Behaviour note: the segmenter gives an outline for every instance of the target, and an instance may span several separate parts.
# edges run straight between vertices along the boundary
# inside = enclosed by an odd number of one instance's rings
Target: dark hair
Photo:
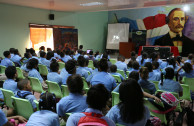
[[[14,66],[8,66],[5,70],[5,74],[8,79],[14,79],[15,75],[17,71],[16,72],[16,67]]]
[[[191,52],[188,56],[188,58],[190,61],[193,57],[193,54]]]
[[[117,72],[117,66],[115,65],[111,65],[110,67],[110,71],[114,73],[115,72]]]
[[[38,60],[34,58],[32,58],[32,60],[31,58],[27,64],[27,68],[30,69],[36,68],[38,65]]]
[[[26,53],[28,52],[24,53],[24,57],[28,59],[30,58],[30,53]]]
[[[85,65],[85,61],[86,61],[84,57],[83,56],[79,56],[77,61],[78,61],[79,66],[84,67]]]
[[[99,56],[99,51],[96,51],[95,56],[95,58],[98,54]]]
[[[99,62],[96,60],[93,61],[93,66],[96,68],[100,67],[98,66]]]
[[[58,62],[55,61],[57,60],[53,60],[50,65],[50,68],[52,72],[58,72],[59,68],[59,66]]]
[[[65,53],[67,55],[69,55],[70,51],[68,50],[66,50]]]
[[[79,49],[78,52],[80,54],[82,54],[83,51]]]
[[[127,65],[129,68],[132,68],[132,65],[134,61],[130,60]]]
[[[39,49],[43,51],[45,50],[45,47],[43,46],[42,45]]]
[[[83,81],[81,76],[79,75],[75,75],[77,74],[69,76],[67,80],[67,84],[68,88],[71,93],[77,93],[82,94],[83,86]]]
[[[99,67],[101,71],[107,72],[108,68],[108,64],[107,59],[102,58],[99,62]]]
[[[80,44],[79,49],[83,49],[83,45],[81,45]]]
[[[109,98],[109,93],[108,91],[103,84],[98,84],[93,86],[89,89],[89,90],[87,94],[87,99],[86,101],[89,106],[94,109],[100,110],[100,111],[107,106],[106,105],[106,104]]]
[[[32,56],[33,53],[35,53],[35,51],[32,47],[31,49],[30,47],[29,52]]]
[[[183,67],[183,68],[186,73],[190,73],[193,69],[191,64],[187,62],[186,62]]]
[[[44,51],[40,51],[40,57],[44,58],[46,54]]]
[[[147,67],[149,72],[152,72],[153,70],[153,68],[152,63],[148,62],[146,62],[144,66],[145,67]]]
[[[136,61],[135,60],[132,64],[132,68],[136,70],[138,70],[140,66],[138,65],[140,64]]]
[[[10,53],[12,53],[13,54],[15,49],[16,48],[11,48],[9,49]]]
[[[75,74],[76,70],[76,61],[72,60],[68,60],[65,65],[65,67],[66,71],[70,74]]]
[[[122,61],[125,60],[125,57],[121,55],[120,54],[117,58],[118,61]]]
[[[153,61],[152,64],[153,67],[154,65],[154,69],[158,69],[159,67],[159,63],[157,61]]]
[[[64,56],[64,53],[62,51],[60,54],[61,58],[65,57]]]
[[[148,56],[148,55],[145,51],[142,55],[141,64],[143,64],[144,58],[145,60]]]
[[[150,54],[151,60],[152,58],[152,63],[154,60],[155,62],[158,57],[159,53],[155,52],[154,52]]]
[[[53,57],[54,57],[54,52],[53,51],[49,51],[48,50],[46,59],[49,60]]]
[[[139,77],[139,72],[135,71],[133,71],[129,74],[129,78],[131,78],[137,81],[138,83]]]
[[[88,66],[89,62],[89,59],[85,59],[85,66]]]
[[[58,49],[57,48],[56,52],[59,56],[61,53],[62,52]]]
[[[28,79],[24,79],[20,80],[17,84],[17,88],[20,90],[23,90],[25,85],[27,85],[29,81]]]
[[[10,55],[10,51],[4,51],[3,55],[5,56],[3,57],[8,57]]]
[[[167,67],[165,70],[165,75],[162,71],[161,76],[161,84],[163,87],[163,74],[165,78],[166,79],[171,79],[171,81],[174,77],[175,76],[174,69],[170,67]],[[176,81],[178,81],[178,72],[176,75]]]
[[[103,53],[102,59],[103,58],[105,59],[108,60],[108,54],[107,53]]]
[[[167,61],[169,65],[173,65],[174,70],[176,66],[176,62],[175,59],[171,57],[172,58],[167,58]]]
[[[89,55],[93,55],[93,51],[91,50],[90,49]]]
[[[147,80],[149,76],[149,71],[147,67],[142,67],[139,72],[140,72],[140,75],[143,80]]]
[[[17,54],[18,56],[19,52],[18,49],[14,49],[14,54]]]
[[[181,56],[177,56],[176,59],[176,61],[180,64],[182,60],[182,57]]]
[[[133,124],[143,119],[144,117],[145,110],[143,97],[143,93],[140,86],[139,85],[134,79],[127,79],[129,80],[124,80],[121,84],[119,88],[119,98],[121,102],[118,104],[119,110],[120,108],[120,113],[122,121],[126,123],[130,123]]]
[[[135,51],[132,51],[130,54],[132,58],[134,55],[134,58],[136,54]]]
[[[55,113],[56,109],[56,98],[55,94],[47,92],[43,93],[40,95],[39,105],[39,109],[42,110],[47,110],[54,111]]]

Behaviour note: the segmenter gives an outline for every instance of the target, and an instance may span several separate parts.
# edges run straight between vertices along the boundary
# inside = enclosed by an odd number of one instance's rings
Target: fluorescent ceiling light
[[[186,4],[183,8],[183,10],[187,12],[188,11],[190,10],[190,7],[187,5]]]
[[[90,6],[103,5],[103,3],[99,2],[93,2],[89,3],[79,4],[82,6]]]

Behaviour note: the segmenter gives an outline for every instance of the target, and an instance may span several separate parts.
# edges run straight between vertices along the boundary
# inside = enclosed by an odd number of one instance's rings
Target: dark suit
[[[182,49],[181,57],[182,56],[187,57],[189,53],[194,53],[194,41],[187,37],[183,35],[182,36],[182,37],[177,38],[177,37],[175,38],[171,39],[169,33],[167,33],[167,34],[158,39],[157,38],[154,45],[165,46],[174,46],[173,42],[173,39],[175,40],[174,41],[177,41],[178,40],[183,42]]]

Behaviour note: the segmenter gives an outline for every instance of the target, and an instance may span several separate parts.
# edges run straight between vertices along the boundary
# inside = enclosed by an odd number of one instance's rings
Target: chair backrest
[[[6,66],[4,66],[0,65],[0,74],[4,74],[5,72]]]
[[[63,97],[68,96],[69,95],[69,91],[67,85],[61,85],[62,93]]]
[[[47,76],[48,72],[48,70],[46,66],[47,65],[38,64],[39,72],[41,75]]]
[[[55,82],[50,81],[46,80],[46,84],[48,85],[48,92],[53,93],[56,95],[56,98],[62,98],[62,94],[61,89],[59,86],[60,85]]]
[[[183,79],[183,83],[187,85],[189,85],[191,91],[194,92],[194,78],[188,78],[184,77]]]
[[[13,106],[11,96],[14,96],[14,93],[12,91],[0,88],[0,89],[2,92],[4,97],[4,101],[7,106],[11,108],[13,108]]]
[[[181,85],[183,89],[183,96],[179,98],[182,99],[191,101],[191,97],[190,88],[189,86],[185,84],[181,84]]]
[[[130,71],[126,71],[127,79],[129,76]]]
[[[34,77],[28,77],[30,81],[31,86],[33,91],[41,93],[44,92],[43,87],[42,89],[42,85],[39,80],[40,79],[38,79]]]
[[[121,83],[121,79],[119,75],[112,75],[117,83]]]
[[[89,60],[88,67],[94,69],[93,61],[91,60]]]
[[[39,110],[39,102],[37,100],[33,100],[33,101],[36,105],[37,109],[38,112]]]
[[[83,77],[82,76],[83,84],[84,84],[83,89],[86,90],[84,89],[89,88],[85,78]]]
[[[154,83],[156,90],[160,89],[158,87],[159,81],[152,81],[150,82]]]
[[[145,98],[144,100],[144,105],[148,107],[149,110],[150,110],[150,113],[152,116],[155,116],[158,117],[161,120],[162,123],[167,124],[166,115],[165,114],[159,114],[159,113],[156,113],[151,110],[159,110],[160,111],[157,107],[155,107],[152,103],[148,101],[148,99]],[[160,106],[164,107],[163,103],[161,102],[159,103]],[[158,103],[157,104],[158,104]]]
[[[25,78],[21,69],[22,68],[16,67],[17,73],[17,78],[21,79],[25,79]]]
[[[123,77],[125,80],[125,74],[123,70],[121,70],[117,69],[117,73],[120,73]]]
[[[116,59],[109,59],[109,61],[113,64],[115,64],[116,63]]]
[[[119,93],[115,92],[111,92],[112,96],[112,106],[116,105],[120,102],[119,97]]]
[[[16,111],[17,115],[20,115],[27,119],[29,119],[29,118],[34,111],[33,110],[32,104],[26,99],[18,98],[17,98],[13,96],[10,98],[12,98],[14,103],[14,107]]]
[[[121,124],[120,124],[116,123],[116,126],[126,126]]]
[[[65,63],[63,62],[58,62],[59,66],[59,70],[63,70],[61,69],[65,68]]]

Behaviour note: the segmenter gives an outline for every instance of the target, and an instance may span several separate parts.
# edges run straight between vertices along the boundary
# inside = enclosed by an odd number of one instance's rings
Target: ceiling
[[[50,10],[61,11],[70,11],[81,12],[88,11],[86,12],[96,11],[102,11],[120,9],[124,9],[129,8],[127,9],[134,8],[139,8],[146,7],[159,6],[175,4],[182,4],[194,2],[194,0],[0,0],[0,3],[10,4],[22,6],[37,8]]]

